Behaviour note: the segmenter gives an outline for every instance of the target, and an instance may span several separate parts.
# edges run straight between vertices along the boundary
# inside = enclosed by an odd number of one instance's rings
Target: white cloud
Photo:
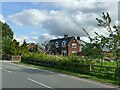
[[[73,9],[71,10],[76,9],[82,9],[86,8],[93,9],[95,8],[96,2],[94,1],[90,1],[86,0],[82,1],[84,0],[74,0],[70,2],[63,2],[62,4],[58,4],[68,9]]]
[[[5,23],[5,19],[4,19],[3,15],[0,15],[0,21],[4,23]]]
[[[31,40],[32,40],[39,43],[40,44],[46,42],[44,41],[49,41],[49,40],[57,38],[53,35],[51,35],[47,33],[43,33],[45,34],[42,34],[38,36],[32,37]]]
[[[88,43],[89,42],[90,42],[89,38],[87,37],[81,37],[81,41],[82,40]]]
[[[86,35],[83,31],[82,29],[85,28],[91,36],[93,36],[95,35],[94,32],[95,31],[99,33],[104,35],[108,35],[108,32],[102,28],[97,28],[97,24],[96,20],[97,16],[98,18],[100,17],[102,12],[109,12],[112,17],[112,24],[117,24],[115,23],[116,21],[118,16],[117,9],[118,7],[116,2],[97,2],[96,0],[92,0],[91,2],[87,0],[83,1],[84,0],[72,0],[69,2],[53,3],[49,4],[54,6],[51,7],[59,7],[62,9],[58,10],[49,10],[49,11],[44,9],[44,10],[35,9],[31,9],[25,10],[21,12],[16,13],[8,16],[7,18],[15,24],[17,25],[24,26],[39,26],[44,29],[48,31],[49,34],[42,34],[38,37],[32,37],[32,40],[35,41],[42,42],[46,40],[50,39],[54,37],[62,36],[66,33],[71,36],[77,36],[86,37]],[[33,32],[31,33],[35,34],[37,33]],[[86,38],[85,40],[87,40]]]
[[[10,20],[17,25],[21,26],[25,24],[26,25],[30,25],[35,26],[36,25],[40,25],[40,23],[42,23],[46,18],[46,16],[47,12],[43,10],[33,9],[28,9],[30,10],[25,10],[22,12],[11,15],[8,16],[9,21]]]
[[[19,42],[21,43],[19,44],[22,44],[25,38],[26,42],[27,42],[29,37],[25,35],[20,35],[18,36],[14,35],[14,38]]]

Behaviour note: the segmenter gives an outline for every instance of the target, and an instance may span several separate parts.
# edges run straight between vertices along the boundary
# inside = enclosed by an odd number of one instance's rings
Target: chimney
[[[66,33],[64,36],[65,39],[69,37],[68,36]]]
[[[78,35],[77,40],[80,40],[80,37]]]

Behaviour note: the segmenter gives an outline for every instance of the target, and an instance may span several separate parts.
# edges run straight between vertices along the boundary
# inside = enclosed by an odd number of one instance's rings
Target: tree
[[[98,38],[97,37],[91,38],[88,32],[84,29],[82,30],[85,32],[88,37],[90,41],[89,43],[84,41],[85,45],[83,45],[83,47],[82,51],[84,54],[86,56],[90,58],[102,58],[103,56],[102,52],[101,45]],[[82,39],[81,41],[83,42]],[[96,54],[96,52],[97,52],[97,53]]]
[[[11,51],[13,55],[20,55],[21,54],[20,50],[21,52],[21,47],[19,46],[19,42],[16,41],[18,40],[13,39],[12,42],[11,47]]]
[[[12,30],[7,23],[4,23],[0,22],[0,23],[2,27],[2,48],[3,54],[11,54],[11,45],[13,37],[13,31]]]
[[[28,47],[25,39],[24,38],[23,44],[21,46],[21,54],[25,54],[28,53]]]
[[[116,25],[113,25],[112,27],[111,22],[112,21],[110,16],[108,12],[105,14],[103,11],[102,15],[102,19],[100,19],[96,18],[97,22],[98,22],[98,26],[106,28],[106,29],[109,33],[109,35],[110,36],[106,37],[102,35],[99,35],[97,32],[96,34],[100,39],[101,37],[101,43],[104,47],[105,44],[110,50],[113,54],[114,56],[112,57],[117,58],[117,53],[116,52],[120,45],[120,26]],[[113,29],[115,30],[112,30]]]
[[[105,42],[110,50],[113,54],[113,56],[116,61],[117,66],[115,67],[117,67],[116,70],[116,80],[118,81],[118,85],[120,85],[120,79],[119,75],[120,65],[120,26],[118,25],[113,25],[112,27],[111,22],[112,21],[110,16],[109,13],[106,13],[106,15],[103,11],[102,15],[102,19],[100,19],[96,18],[96,19],[98,22],[98,26],[106,28],[106,29],[109,33],[109,37],[106,37],[104,38],[108,40],[106,41]],[[100,35],[99,35],[100,37],[102,36]],[[102,37],[101,40],[103,39]]]
[[[35,52],[39,52],[39,46],[40,45],[36,44],[34,50]]]
[[[113,56],[114,58],[118,57],[118,53],[116,53],[117,50],[120,45],[120,26],[116,25],[113,25],[112,27],[111,22],[112,20],[109,14],[110,13],[106,13],[106,15],[103,11],[102,15],[102,19],[100,19],[96,18],[97,22],[98,22],[98,26],[106,28],[106,29],[109,33],[109,36],[107,37],[103,35],[98,34],[100,33],[95,32],[93,32],[97,35],[93,38],[92,39],[85,29],[83,29],[86,34],[87,34],[89,39],[90,39],[90,43],[85,42],[84,49],[83,47],[83,52],[85,52],[88,56],[92,57],[96,57],[96,56],[101,58],[103,57],[103,53],[102,52],[104,48],[105,45],[111,52],[112,52],[114,56]],[[113,29],[115,30],[112,30]]]

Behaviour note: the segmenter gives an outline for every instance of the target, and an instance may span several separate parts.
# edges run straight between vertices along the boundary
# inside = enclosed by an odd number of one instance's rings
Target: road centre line
[[[60,76],[67,77],[69,75],[61,74],[57,74]]]
[[[4,69],[1,70],[6,71],[8,71],[6,72],[12,73],[12,71]]]
[[[47,88],[53,89],[53,88],[49,86],[39,82],[29,78],[27,78],[28,80],[40,85],[41,85]]]

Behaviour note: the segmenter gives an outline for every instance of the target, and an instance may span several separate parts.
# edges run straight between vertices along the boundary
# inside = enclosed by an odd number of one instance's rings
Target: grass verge
[[[55,72],[66,74],[80,78],[88,79],[93,81],[97,82],[108,85],[112,85],[113,87],[113,84],[116,88],[117,84],[116,86],[116,81],[112,80],[111,80],[100,78],[93,76],[82,74],[75,73],[63,70],[61,70],[53,68],[45,67],[31,64],[26,64],[28,63],[19,62],[21,63],[15,63],[17,64],[21,64],[26,66],[35,67],[35,68],[49,70]]]

